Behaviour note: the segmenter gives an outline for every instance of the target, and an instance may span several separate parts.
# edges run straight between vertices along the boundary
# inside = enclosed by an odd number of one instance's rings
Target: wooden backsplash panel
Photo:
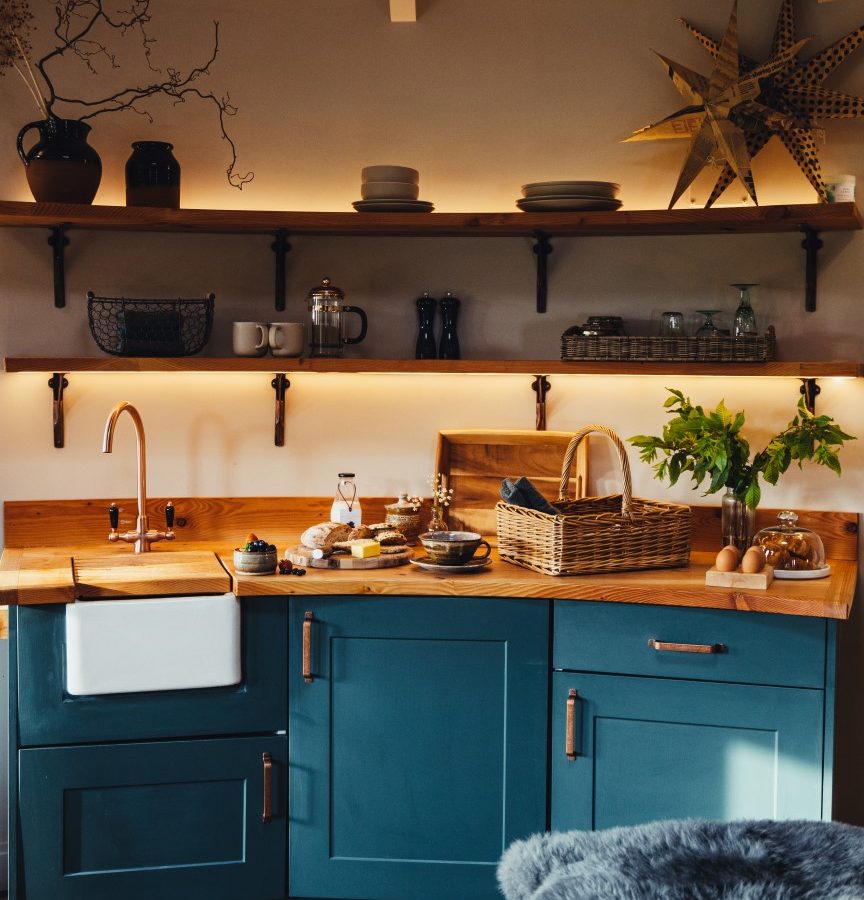
[[[526,476],[545,497],[553,501],[558,495],[564,455],[572,434],[568,432],[548,432],[505,430],[465,431],[439,431],[436,458],[436,471],[444,475],[448,487],[453,488],[454,496],[445,516],[451,528],[472,530],[487,534],[496,533],[495,505],[499,501],[502,478]],[[583,441],[571,471],[570,496],[584,496],[584,487],[587,477],[587,452]]]

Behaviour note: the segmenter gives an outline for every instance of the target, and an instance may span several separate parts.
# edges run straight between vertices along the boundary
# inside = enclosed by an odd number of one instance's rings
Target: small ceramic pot
[[[491,546],[479,533],[463,531],[432,531],[420,535],[419,539],[432,561],[444,565],[463,565],[475,557],[476,552],[482,545],[486,550],[485,554],[476,558],[481,560],[488,558],[491,553]]]
[[[233,556],[234,569],[237,573],[256,575],[266,575],[275,573],[277,565],[277,551],[262,551],[254,552],[235,549]]]

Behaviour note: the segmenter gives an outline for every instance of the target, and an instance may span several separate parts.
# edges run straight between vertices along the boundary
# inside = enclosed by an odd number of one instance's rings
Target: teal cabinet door
[[[479,900],[498,898],[494,867],[509,841],[543,829],[546,825],[548,681],[548,606],[545,601],[442,597],[436,598],[292,598],[289,653],[289,887],[291,896],[372,900]],[[304,677],[304,630],[308,641],[306,681]]]
[[[287,746],[285,736],[24,749],[19,752],[20,841],[20,896],[35,900],[186,900],[197,897],[209,900],[276,900],[285,896],[286,803]]]
[[[552,782],[552,829],[600,829],[669,818],[696,817],[723,820],[743,818],[822,819],[824,695],[820,690],[558,672],[553,677]],[[568,748],[568,699],[571,704],[571,734]]]

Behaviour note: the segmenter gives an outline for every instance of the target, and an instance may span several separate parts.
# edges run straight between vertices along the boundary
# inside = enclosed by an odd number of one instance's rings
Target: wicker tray
[[[588,336],[575,333],[578,329],[568,329],[561,337],[561,360],[610,360],[708,362],[737,362],[748,361],[759,362],[775,360],[776,354],[776,339],[773,326],[769,326],[763,337],[735,338],[724,336],[704,338],[686,337],[614,336]]]
[[[573,575],[683,566],[689,564],[691,515],[689,506],[642,499],[632,497],[631,475],[625,448],[615,432],[603,425],[589,425],[574,434],[564,456],[558,500],[553,503],[559,511],[557,516],[502,502],[495,505],[500,559],[549,575]],[[577,447],[586,436],[594,431],[607,435],[616,447],[622,467],[623,493],[610,496],[567,500],[570,470]]]

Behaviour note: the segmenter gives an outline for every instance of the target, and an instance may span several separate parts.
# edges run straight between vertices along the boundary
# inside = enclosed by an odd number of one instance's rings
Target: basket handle
[[[605,426],[597,424],[590,424],[575,432],[571,438],[564,456],[558,500],[563,501],[567,500],[571,467],[578,447],[582,440],[588,435],[595,432],[605,434],[613,443],[617,451],[621,465],[623,481],[623,488],[621,506],[621,515],[627,518],[631,518],[632,481],[629,463],[624,445],[616,433],[611,429]]]

